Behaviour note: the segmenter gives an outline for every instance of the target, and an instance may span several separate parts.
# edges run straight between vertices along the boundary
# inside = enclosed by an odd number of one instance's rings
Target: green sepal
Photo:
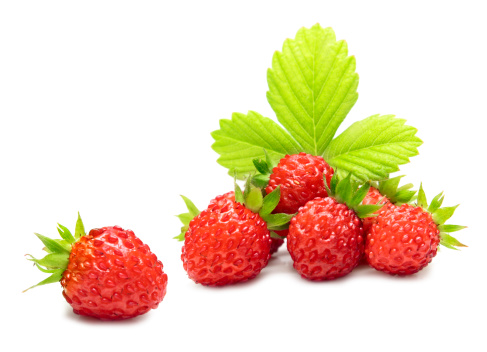
[[[255,186],[260,188],[264,188],[267,187],[270,177],[270,175],[257,174],[253,176],[252,175],[251,183]]]
[[[444,233],[445,234],[441,234],[440,239],[440,244],[446,247],[452,249],[457,250],[459,249],[455,247],[468,247],[457,240],[457,239],[448,234]]]
[[[28,253],[28,260],[33,262],[40,271],[51,274],[49,277],[24,291],[24,292],[35,287],[51,283],[58,282],[61,278],[69,263],[69,259],[71,251],[72,245],[77,239],[85,234],[82,222],[80,226],[81,219],[78,212],[78,219],[76,227],[75,236],[73,236],[70,230],[59,224],[57,229],[62,239],[52,239],[36,233],[35,234],[42,242],[45,246],[44,250],[49,253],[39,260]]]
[[[363,200],[367,194],[371,186],[370,187],[370,183],[365,183],[364,185],[357,190],[350,203],[350,206],[353,208],[357,207]]]
[[[438,228],[440,231],[441,232],[449,233],[459,231],[463,229],[467,228],[467,226],[445,224],[438,226]]]
[[[78,211],[78,218],[76,223],[75,232],[75,239],[78,240],[78,239],[86,234],[85,230],[84,225],[80,216],[80,214]]]
[[[270,236],[271,238],[284,240],[287,237],[280,236],[275,232],[274,231],[270,231]]]
[[[255,213],[259,213],[259,212],[263,206],[263,197],[262,192],[259,188],[255,188],[248,186],[250,187],[246,187],[244,193],[244,199],[245,199],[244,203],[245,207]]]
[[[49,251],[51,253],[60,253],[65,252],[69,254],[71,250],[71,246],[68,244],[67,246],[62,244],[62,243],[49,238],[44,236],[37,233],[34,234],[39,238]]]
[[[458,206],[457,204],[456,206],[448,207],[441,208],[436,210],[432,215],[433,219],[437,225],[441,225],[445,224],[446,221],[451,218],[451,217]]]
[[[351,173],[349,173],[346,177],[345,179],[339,181],[336,185],[335,189],[331,188],[332,194],[338,202],[343,203],[348,205],[350,204],[353,197],[353,191],[351,181]]]
[[[193,218],[199,214],[200,212],[198,209],[190,199],[182,195],[181,196],[188,210],[188,212],[177,215],[178,219],[179,218],[183,225],[181,228],[181,230],[180,234],[172,238],[176,239],[180,241],[184,241],[185,237],[185,234],[189,227],[189,224]]]
[[[35,262],[35,263],[48,269],[66,269],[68,263],[69,255],[68,253],[50,253],[43,258],[41,259],[37,259],[30,255],[28,255],[32,258],[28,259],[29,260]]]
[[[380,210],[383,205],[381,204],[376,204],[364,205],[363,204],[356,206],[354,209],[356,213],[359,218],[375,217],[379,214],[373,214],[375,213],[379,210]]]
[[[59,269],[52,273],[49,277],[35,285],[30,287],[23,291],[24,292],[25,292],[33,288],[47,284],[59,282],[61,280],[64,270]]]
[[[422,187],[422,183],[421,182],[417,197],[417,202],[418,206],[422,207],[423,209],[427,210],[428,206],[427,199],[424,191]]]
[[[253,159],[253,163],[257,171],[261,174],[266,175],[271,173],[268,165],[267,162],[261,159]]]
[[[377,188],[381,194],[388,198],[390,202],[398,206],[405,203],[409,203],[415,195],[417,191],[410,190],[413,186],[413,184],[407,184],[399,187],[400,180],[405,176],[403,175],[379,181]]]
[[[235,173],[234,180],[234,187],[235,201],[239,203],[244,204],[245,200],[243,193],[239,185],[237,184],[236,179],[236,175]]]
[[[262,217],[272,213],[272,212],[277,206],[280,200],[280,185],[277,187],[270,193],[264,197],[262,207],[259,212],[259,215]]]
[[[69,230],[69,229],[62,225],[58,223],[58,229],[57,227],[58,232],[63,239],[68,243],[71,244],[75,242],[76,241],[75,239]]]
[[[290,220],[297,214],[289,214],[280,213],[276,214],[269,214],[261,218],[267,223],[267,228],[270,230],[276,230],[278,231],[288,229]]]
[[[428,208],[428,212],[433,213],[434,213],[440,208],[442,204],[444,199],[443,192],[441,192],[433,198]]]

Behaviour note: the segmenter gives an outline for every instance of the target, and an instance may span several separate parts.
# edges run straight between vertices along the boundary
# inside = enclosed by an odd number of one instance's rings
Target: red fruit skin
[[[367,194],[363,199],[362,204],[367,205],[383,204],[383,208],[384,208],[392,204],[389,199],[381,194],[377,188],[371,186]],[[375,221],[376,217],[368,217],[362,219],[363,227],[366,235],[369,232],[370,228]]]
[[[287,242],[288,249],[294,262],[293,266],[300,273],[302,277],[313,281],[330,280],[338,278],[348,274],[358,265],[364,249],[364,234],[361,222],[354,211],[330,197],[314,199],[301,208],[298,213],[291,221]]]
[[[267,195],[280,185],[281,195],[280,201],[274,211],[274,213],[283,213],[292,214],[297,212],[300,207],[304,205],[309,201],[317,197],[323,198],[328,196],[324,185],[323,176],[324,174],[329,185],[334,171],[325,161],[321,156],[314,156],[301,152],[302,153],[291,155],[286,155],[273,170],[266,188]]]
[[[259,215],[254,213],[241,204],[234,201],[234,193],[230,192],[211,201],[210,205],[192,220],[186,233],[181,257],[184,268],[191,279],[197,283],[209,286],[221,286],[249,280],[257,276],[268,263],[270,256],[271,238],[265,222]]]
[[[418,272],[431,262],[436,253],[440,240],[439,231],[430,213],[426,212],[422,208],[404,204],[399,207],[391,204],[380,210],[366,237],[366,243],[365,254],[367,262],[374,268],[392,275],[409,275]]]
[[[144,243],[133,234],[132,230],[124,230],[119,226],[94,229],[73,244],[68,266],[64,272],[61,282],[65,299],[73,308],[74,313],[104,320],[118,320],[130,318],[143,314],[157,307],[166,294],[167,276],[163,271],[163,265]]]
[[[273,238],[271,238],[271,244],[270,253],[271,255],[277,252],[279,248],[283,245],[284,241],[283,239]]]

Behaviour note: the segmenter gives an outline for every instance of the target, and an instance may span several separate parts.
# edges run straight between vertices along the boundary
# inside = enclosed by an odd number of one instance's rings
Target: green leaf
[[[181,196],[182,198],[185,203],[190,215],[193,217],[197,216],[200,212],[198,209],[191,200],[186,197],[182,195]]]
[[[86,235],[84,225],[80,216],[79,211],[78,214],[78,218],[76,223],[75,232],[75,238],[76,240],[85,235]]]
[[[330,143],[324,153],[325,160],[334,168],[338,168],[342,178],[351,171],[355,177],[364,181],[385,179],[391,173],[399,170],[399,166],[409,162],[409,158],[418,154],[417,148],[423,143],[416,135],[417,130],[413,127],[405,125],[405,120],[396,118],[392,115],[373,115],[352,125]]]
[[[62,225],[58,223],[58,231],[61,237],[67,242],[71,244],[75,242],[76,241],[75,239],[69,230],[69,229]]]
[[[70,246],[69,245],[67,246],[63,245],[59,242],[44,236],[37,233],[34,234],[43,242],[43,243],[49,251],[49,252],[54,253],[61,253],[65,252],[69,254],[71,250]]]
[[[321,155],[334,136],[339,126],[355,103],[358,97],[357,88],[359,79],[355,71],[355,58],[348,55],[348,49],[345,41],[336,41],[335,34],[331,28],[324,29],[317,23],[311,29],[303,28],[298,31],[295,39],[289,39],[284,42],[282,52],[275,52],[272,62],[272,69],[268,70],[267,79],[269,87],[267,98],[279,121],[299,143],[304,151],[313,155]]]
[[[274,121],[255,112],[249,111],[247,115],[240,113],[234,113],[231,120],[224,119],[220,120],[220,129],[213,132],[212,135],[215,141],[211,147],[220,155],[218,163],[230,170],[236,170],[238,179],[242,179],[250,172],[255,171],[255,167],[253,163],[254,159],[266,159],[264,147],[271,162],[268,161],[269,166],[275,164],[287,154],[295,154],[300,152],[302,148],[285,130]]]
[[[267,216],[265,215],[271,214],[278,204],[280,200],[280,185],[277,187],[270,193],[264,197],[263,202],[262,208],[260,210],[259,215],[262,217]]]

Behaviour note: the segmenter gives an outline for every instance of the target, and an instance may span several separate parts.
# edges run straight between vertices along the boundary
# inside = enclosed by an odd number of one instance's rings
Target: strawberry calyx
[[[273,231],[288,230],[290,220],[297,214],[272,213],[277,206],[281,195],[279,186],[270,193],[266,195],[264,189],[252,185],[252,177],[247,177],[244,191],[242,191],[239,185],[235,182],[234,186],[235,202],[240,203],[253,212],[257,214],[266,222],[268,231],[271,231],[271,237],[280,239],[284,239]],[[187,230],[192,219],[197,216],[200,212],[191,200],[184,196],[181,196],[185,202],[188,212],[177,215],[183,225],[180,234],[172,238],[180,241],[184,241]]]
[[[468,247],[457,240],[457,239],[450,235],[450,233],[462,230],[467,226],[445,224],[451,218],[459,204],[451,207],[441,207],[444,199],[443,191],[441,192],[433,198],[430,204],[428,205],[426,196],[421,183],[418,193],[417,200],[417,206],[420,206],[424,210],[430,213],[439,230],[440,244],[451,249],[458,250],[458,247]]]
[[[27,254],[29,260],[35,263],[36,267],[42,272],[51,274],[49,277],[35,285],[23,291],[24,292],[35,287],[51,283],[59,282],[69,263],[69,258],[73,244],[86,234],[85,231],[79,212],[76,224],[74,237],[69,229],[59,223],[57,229],[61,238],[62,239],[52,239],[37,233],[34,234],[43,242],[45,247],[43,248],[48,254],[41,259],[37,259],[31,255]]]
[[[261,159],[253,159],[253,163],[257,171],[257,173],[251,177],[251,183],[255,186],[263,189],[268,186],[270,176],[272,172],[273,167],[276,166],[272,162],[267,152],[264,148],[265,160]]]
[[[403,175],[379,181],[370,182],[372,186],[379,190],[380,193],[388,199],[392,203],[399,206],[400,205],[411,202],[414,198],[416,191],[412,190],[413,184],[410,183],[399,187],[400,179],[405,176]]]
[[[378,215],[374,213],[382,207],[382,204],[375,204],[367,205],[361,204],[368,192],[371,186],[369,182],[359,185],[351,179],[352,173],[350,172],[345,178],[340,179],[335,169],[335,171],[330,182],[330,186],[327,185],[326,179],[324,175],[324,182],[325,188],[329,196],[333,198],[338,202],[346,205],[356,213],[359,218],[373,217]]]

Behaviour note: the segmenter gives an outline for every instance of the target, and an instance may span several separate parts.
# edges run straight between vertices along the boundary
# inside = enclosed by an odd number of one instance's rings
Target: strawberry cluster
[[[436,253],[439,244],[452,248],[465,246],[448,234],[465,227],[444,224],[453,214],[456,207],[441,207],[443,200],[442,194],[435,197],[429,206],[421,186],[417,195],[410,184],[399,187],[400,176],[376,182],[357,182],[351,173],[343,179],[321,157],[299,152],[295,155],[287,155],[273,168],[268,164],[269,160],[253,160],[258,173],[248,177],[244,193],[237,185],[235,191],[216,197],[204,211],[199,212],[191,201],[183,196],[190,212],[178,215],[184,225],[177,239],[184,240],[181,258],[189,277],[197,283],[212,286],[218,286],[245,281],[255,277],[267,264],[271,255],[287,239],[287,247],[295,268],[302,277],[314,281],[331,280],[347,275],[364,259],[374,269],[393,275],[409,275],[417,272],[429,264]]]

